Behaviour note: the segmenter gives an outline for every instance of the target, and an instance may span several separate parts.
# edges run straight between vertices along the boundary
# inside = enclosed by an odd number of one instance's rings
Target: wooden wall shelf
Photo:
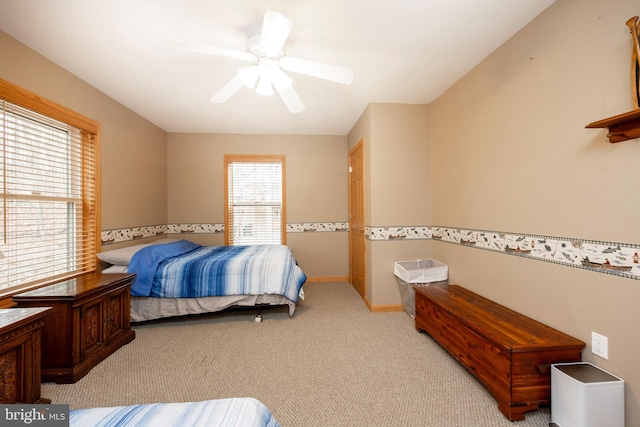
[[[640,107],[632,111],[605,119],[591,123],[585,127],[588,128],[609,128],[609,132],[607,135],[611,144],[631,139],[640,138]]]

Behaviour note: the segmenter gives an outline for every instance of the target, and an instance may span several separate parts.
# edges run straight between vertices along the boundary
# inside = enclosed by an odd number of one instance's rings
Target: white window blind
[[[1,230],[0,249],[4,258],[0,260],[0,290],[45,282],[95,269],[96,235],[97,230],[96,181],[96,141],[95,134],[87,132],[0,98],[0,188],[2,199],[0,209]]]
[[[227,207],[225,232],[227,245],[276,244],[284,244],[284,168],[284,158],[280,156],[252,156],[246,157],[226,156],[226,203]]]

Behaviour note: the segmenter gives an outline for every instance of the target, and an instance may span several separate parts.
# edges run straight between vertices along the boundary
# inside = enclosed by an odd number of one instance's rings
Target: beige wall
[[[102,229],[106,229],[167,223],[166,174],[166,133],[162,130],[91,86],[0,31],[0,51],[2,55],[0,62],[0,77],[6,80],[99,122],[101,126],[102,214]]]
[[[371,104],[370,179],[371,210],[368,217],[368,226],[426,225],[431,223],[431,188],[429,170],[426,164],[428,160],[427,132],[428,128],[428,105],[389,104]]]
[[[339,136],[191,134],[168,134],[168,223],[224,223],[224,154],[273,154],[286,156],[286,183],[287,223],[332,223],[348,221],[347,203],[348,183],[348,165],[347,138]],[[287,243],[292,249],[301,267],[310,278],[348,276],[348,233],[343,231],[333,232],[315,231],[311,232],[291,232],[287,234]],[[212,244],[223,244],[223,234],[216,234],[208,236],[196,235],[199,243]]]
[[[625,20],[640,13],[637,3],[625,0],[560,0],[499,49],[429,106],[430,130],[433,223],[443,225],[616,242],[640,242],[639,212],[640,208],[640,139],[610,145],[605,130],[584,129],[587,123],[629,111],[633,108],[629,76],[632,42]],[[448,263],[451,280],[587,342],[583,358],[625,379],[627,426],[640,425],[640,371],[637,360],[640,348],[637,338],[640,321],[640,281],[440,242],[433,242],[433,257]],[[590,348],[591,330],[609,337],[609,360],[592,355]]]

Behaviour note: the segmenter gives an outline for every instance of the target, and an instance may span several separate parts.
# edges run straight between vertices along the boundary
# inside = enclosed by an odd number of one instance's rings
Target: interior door
[[[350,282],[363,299],[365,298],[365,226],[364,203],[364,144],[362,139],[349,153],[349,231],[350,253],[349,274]]]

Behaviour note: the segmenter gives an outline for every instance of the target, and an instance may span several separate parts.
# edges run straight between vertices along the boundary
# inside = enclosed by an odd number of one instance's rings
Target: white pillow
[[[97,254],[97,257],[101,260],[109,264],[124,266],[128,266],[133,255],[142,248],[150,246],[154,244],[162,244],[175,242],[180,239],[167,239],[158,240],[151,243],[134,245],[132,246],[102,252]]]
[[[152,245],[150,244],[139,244],[123,248],[106,251],[97,254],[97,257],[101,260],[109,264],[124,266],[128,266],[130,262],[132,256],[139,250],[143,248]]]
[[[102,271],[103,274],[124,273],[127,273],[128,267],[129,266],[119,265],[113,265],[103,270]]]

